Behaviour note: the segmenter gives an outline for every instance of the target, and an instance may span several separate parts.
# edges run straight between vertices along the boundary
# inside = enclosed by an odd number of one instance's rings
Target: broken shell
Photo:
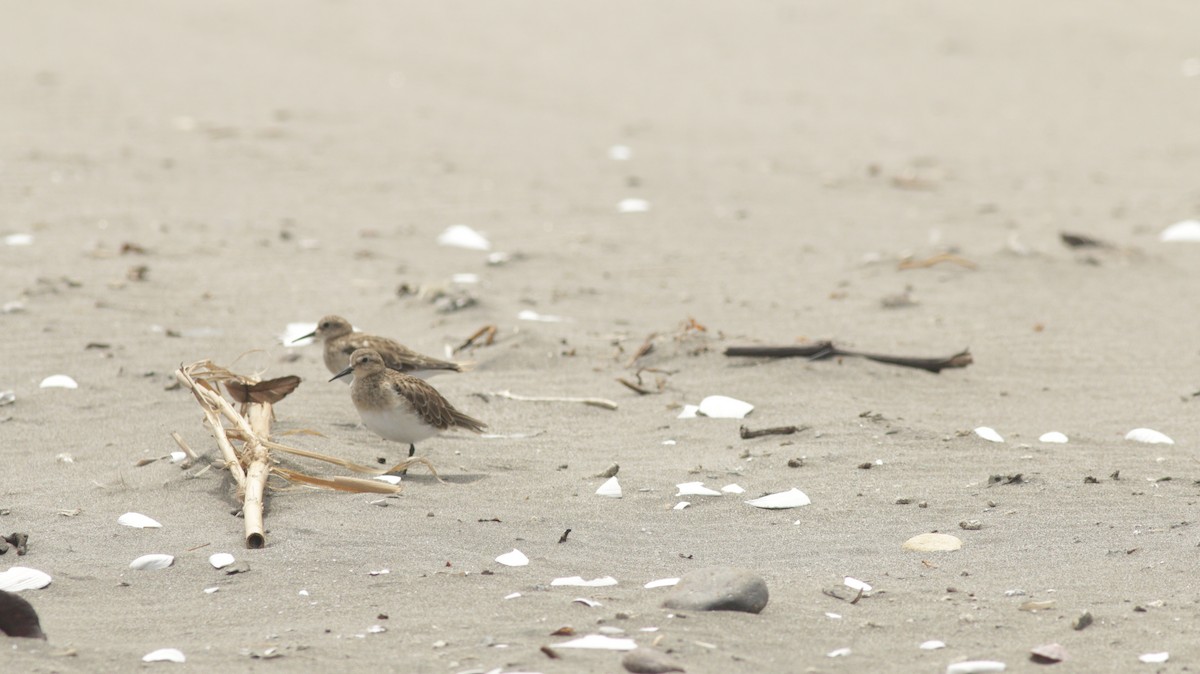
[[[142,661],[147,662],[155,662],[166,661],[178,663],[182,663],[186,662],[186,658],[182,652],[177,649],[171,648],[165,648],[154,651],[143,656]]]
[[[851,648],[845,647],[837,649],[826,654],[829,658],[844,657],[848,656],[852,653]]]
[[[47,574],[38,570],[26,567],[16,566],[0,573],[0,590],[12,592],[17,592],[30,589],[40,589],[49,585],[53,579]]]
[[[1125,439],[1144,443],[1155,444],[1174,444],[1173,439],[1158,431],[1147,428],[1136,428],[1127,433]]]
[[[162,526],[159,522],[143,514],[132,512],[127,512],[118,518],[118,524],[129,527],[138,528],[161,528]]]
[[[1006,667],[1005,663],[997,661],[966,661],[964,662],[954,663],[947,667],[946,674],[984,674],[1005,671]]]
[[[507,595],[503,598],[506,600],[509,600],[521,597],[521,593],[517,592],[514,592]]]
[[[1169,652],[1156,652],[1154,653],[1148,653],[1140,655],[1138,658],[1140,662],[1150,664],[1166,663],[1169,659]]]
[[[449,227],[438,236],[437,243],[442,246],[455,247],[473,250],[490,251],[491,245],[487,238],[467,225],[457,224]]]
[[[600,602],[587,598],[575,598],[571,603],[576,603],[584,605],[590,608],[594,608],[602,606]]]
[[[8,234],[4,238],[5,244],[9,246],[27,246],[32,245],[34,239],[31,234],[24,233]]]
[[[1064,661],[1068,658],[1066,649],[1058,643],[1051,643],[1038,646],[1030,650],[1031,657],[1035,662],[1046,663],[1055,663]]]
[[[566,318],[555,315],[541,314],[532,310],[521,310],[516,317],[520,320],[539,322],[554,323],[567,322]]]
[[[610,147],[608,151],[609,158],[615,161],[626,161],[631,159],[633,155],[632,149],[625,145],[618,144]]]
[[[11,404],[16,401],[15,393],[12,391],[0,391],[0,406]]]
[[[585,581],[582,577],[578,576],[572,577],[565,577],[553,579],[550,586],[570,586],[593,587],[599,587],[617,585],[618,581],[614,578],[610,576]]]
[[[692,503],[685,501],[681,501],[676,503],[672,510],[682,510],[690,506]]]
[[[529,564],[529,558],[517,549],[513,549],[511,552],[503,554],[495,558],[495,561],[503,565],[513,567],[525,566]]]
[[[984,439],[992,442],[1003,443],[1004,441],[1003,437],[996,431],[989,427],[981,427],[974,429],[975,434]]]
[[[169,454],[171,464],[172,463],[179,463],[183,461],[187,458],[187,454],[182,451],[174,451]]]
[[[697,414],[712,418],[743,418],[755,408],[752,404],[722,395],[712,395],[703,399],[698,407]]]
[[[939,640],[929,640],[920,644],[919,648],[923,650],[936,650],[941,649],[946,647],[945,643]]]
[[[614,638],[599,634],[594,634],[555,645],[556,648],[598,649],[605,650],[633,650],[637,648],[636,642],[630,638]]]
[[[130,563],[129,567],[138,570],[157,570],[167,568],[173,564],[174,556],[163,554],[148,554],[137,558]]]
[[[745,489],[735,483],[724,486],[721,489],[722,492],[737,494],[741,494],[745,492]]]
[[[315,340],[313,337],[301,338],[314,332],[317,327],[317,323],[307,322],[295,322],[293,323],[288,323],[285,330],[279,337],[282,344],[286,347],[298,347],[312,344]]]
[[[217,569],[221,569],[234,563],[235,559],[233,555],[228,553],[215,553],[209,557],[209,561],[212,566]]]
[[[1043,443],[1057,443],[1059,444],[1068,442],[1068,437],[1064,434],[1060,432],[1047,432],[1039,437],[1039,441]]]
[[[622,490],[616,476],[610,478],[597,489],[595,493],[598,495],[613,498],[622,498]]]
[[[705,487],[702,482],[690,482],[686,483],[675,484],[679,492],[675,496],[695,495],[714,496],[722,496],[721,492]]]
[[[650,589],[673,586],[680,582],[680,578],[665,578],[663,579],[654,580],[647,583],[643,586],[646,589]]]
[[[637,198],[627,198],[620,201],[617,206],[618,213],[638,213],[647,212],[650,207],[649,202],[643,199]]]
[[[920,552],[929,552],[952,551],[960,549],[963,541],[951,535],[936,533],[924,533],[913,537],[904,542],[902,546],[904,550]]]
[[[772,494],[744,502],[754,507],[765,509],[785,509],[803,506],[811,504],[809,497],[797,488],[792,488],[791,490]]]
[[[844,578],[844,585],[853,590],[858,590],[864,592],[869,592],[873,589],[871,585],[863,581],[848,576]]]
[[[685,404],[679,415],[676,417],[679,419],[687,419],[696,418],[699,407],[695,405],[689,405]]]
[[[377,475],[373,479],[387,483],[393,485],[398,485],[401,483],[402,479],[399,475]]]
[[[78,385],[76,381],[69,376],[60,374],[47,377],[40,382],[40,388],[58,388],[77,389]]]
[[[1170,226],[1161,232],[1159,238],[1161,242],[1200,242],[1200,221],[1194,220],[1185,220]]]

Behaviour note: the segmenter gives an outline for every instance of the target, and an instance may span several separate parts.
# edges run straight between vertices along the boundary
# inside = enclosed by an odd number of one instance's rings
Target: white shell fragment
[[[939,640],[929,640],[920,644],[919,648],[923,650],[937,650],[945,648],[946,644]]]
[[[962,545],[962,541],[956,537],[948,534],[934,533],[925,533],[914,536],[903,543],[902,548],[909,551],[926,552],[954,551],[960,549]]]
[[[1155,652],[1153,653],[1148,653],[1140,655],[1138,658],[1140,662],[1150,664],[1166,663],[1169,659],[1169,652]]]
[[[516,567],[524,566],[528,565],[530,561],[527,556],[517,549],[513,549],[511,552],[505,553],[495,558],[495,561],[505,566]]]
[[[437,243],[442,246],[463,248],[473,250],[487,251],[491,249],[491,244],[488,239],[478,232],[466,225],[458,224],[449,227],[438,236]]]
[[[136,570],[157,570],[167,568],[173,564],[174,556],[163,554],[148,554],[137,558],[130,563],[129,567]]]
[[[1168,227],[1162,231],[1159,238],[1161,242],[1200,242],[1200,221],[1194,220],[1184,220]]]
[[[661,579],[655,580],[646,583],[643,587],[646,589],[654,589],[656,588],[674,586],[680,582],[680,578],[665,578]]]
[[[1159,431],[1147,428],[1135,428],[1125,435],[1125,439],[1144,443],[1155,444],[1174,444],[1174,440]]]
[[[1039,441],[1043,443],[1049,443],[1062,444],[1067,443],[1069,439],[1064,433],[1054,431],[1056,432],[1047,432],[1039,437]]]
[[[52,580],[48,574],[35,569],[19,566],[14,566],[3,572],[0,572],[0,590],[12,592],[17,592],[30,589],[40,589],[49,585]]]
[[[34,239],[31,234],[23,233],[17,233],[4,236],[4,243],[9,246],[27,246],[32,245]]]
[[[215,569],[221,569],[234,563],[235,559],[233,555],[228,553],[215,553],[209,557],[209,562]]]
[[[509,594],[504,597],[505,600],[509,600],[521,597],[523,595],[519,592],[514,592]]]
[[[992,442],[1003,443],[1004,441],[1003,437],[996,431],[989,427],[981,427],[974,429],[975,434],[984,439]]]
[[[16,401],[15,393],[12,391],[0,391],[0,406],[11,404]]]
[[[712,418],[743,418],[755,408],[752,404],[722,395],[711,395],[702,400],[696,414]]]
[[[964,662],[954,663],[947,667],[946,674],[984,674],[1005,671],[1006,667],[1005,663],[997,661],[966,661]]]
[[[616,476],[610,478],[599,487],[595,493],[598,495],[613,498],[622,498],[622,490]]]
[[[204,593],[207,594],[213,594],[220,591],[220,587],[210,587],[204,589]]]
[[[849,656],[852,652],[849,647],[842,648],[836,649],[826,654],[829,658],[844,657]]]
[[[577,603],[586,606],[590,608],[594,608],[602,606],[600,602],[587,598],[579,597],[572,600],[572,603]]]
[[[451,276],[451,280],[453,283],[466,285],[479,283],[480,279],[478,275],[473,273],[456,273]]]
[[[721,491],[726,493],[741,494],[746,490],[736,483],[732,483],[721,488]]]
[[[600,587],[617,585],[618,581],[611,576],[607,576],[591,580],[585,580],[579,576],[552,579],[551,586],[569,586],[592,587]]]
[[[532,310],[523,310],[518,313],[518,319],[527,321],[551,323],[556,323],[567,322],[566,318],[555,315],[541,314]]]
[[[605,650],[616,650],[621,651],[637,649],[637,643],[632,638],[614,638],[599,634],[592,634],[576,639],[555,645],[556,648],[596,649]]]
[[[871,585],[866,582],[847,576],[844,579],[844,585],[853,590],[859,590],[863,592],[869,592],[873,589]]]
[[[722,496],[721,492],[705,487],[702,482],[690,482],[686,483],[675,484],[679,492],[675,496],[697,495],[708,496]]]
[[[682,419],[687,419],[696,418],[699,407],[695,405],[691,405],[685,404],[677,418]]]
[[[40,388],[57,388],[78,389],[78,384],[74,379],[66,375],[59,374],[46,377],[40,384]]]
[[[172,648],[165,648],[156,650],[143,656],[142,662],[169,662],[182,663],[186,662],[186,657],[180,650]]]
[[[143,514],[132,512],[127,512],[118,518],[118,524],[129,527],[138,528],[161,528],[162,526],[159,522]]]
[[[649,202],[643,199],[637,198],[627,198],[620,201],[617,205],[617,209],[619,213],[640,213],[647,212],[650,208]]]
[[[633,155],[633,152],[631,148],[625,145],[618,144],[610,147],[608,153],[609,158],[615,161],[627,161],[631,159]]]
[[[187,454],[182,451],[174,451],[169,454],[169,459],[171,463],[179,463],[183,461],[187,458]]]
[[[283,333],[279,335],[280,342],[286,347],[290,348],[295,347],[299,347],[311,344],[315,341],[312,337],[297,341],[300,337],[310,334],[315,331],[317,324],[313,322],[295,322],[288,323]]]
[[[387,483],[393,485],[398,485],[401,483],[402,479],[399,475],[380,475],[373,478],[373,479]]]
[[[805,493],[796,488],[790,490],[772,494],[744,502],[754,507],[766,509],[788,509],[808,505],[812,502]]]
[[[690,507],[691,503],[686,501],[680,501],[673,506],[673,510],[682,510]]]

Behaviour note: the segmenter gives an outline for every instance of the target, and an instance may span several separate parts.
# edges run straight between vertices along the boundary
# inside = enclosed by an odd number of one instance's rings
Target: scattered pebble
[[[1174,444],[1174,440],[1159,431],[1147,428],[1136,428],[1126,434],[1125,439],[1143,443],[1154,444]]]
[[[442,246],[463,248],[473,250],[487,251],[491,249],[491,242],[484,236],[467,225],[457,224],[449,227],[437,237],[437,243]]]
[[[980,437],[991,442],[1002,443],[1004,442],[1003,437],[995,430],[989,427],[981,427],[983,426],[974,429],[974,433]]]
[[[969,520],[960,521],[959,525],[960,529],[973,531],[982,529],[982,524],[980,520],[973,519]]]
[[[1066,649],[1058,643],[1051,643],[1038,646],[1031,649],[1031,660],[1040,664],[1051,664],[1065,661],[1068,657]]]
[[[1083,630],[1093,623],[1094,619],[1090,611],[1084,611],[1072,621],[1072,628],[1077,631]]]
[[[960,549],[963,541],[951,535],[936,533],[924,533],[913,537],[904,542],[902,546],[904,550],[920,552],[930,552],[953,551]]]
[[[759,613],[768,604],[769,594],[765,580],[760,576],[748,570],[729,567],[710,567],[689,572],[682,577],[679,583],[661,605],[666,608],[682,610],[713,611],[717,610]]]
[[[625,655],[622,659],[621,664],[628,671],[634,674],[665,674],[671,672],[685,672],[684,668],[679,664],[664,654],[649,648],[636,648]]]

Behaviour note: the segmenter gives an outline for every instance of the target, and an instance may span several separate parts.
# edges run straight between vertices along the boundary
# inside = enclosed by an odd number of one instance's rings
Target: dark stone
[[[38,616],[30,603],[15,593],[0,590],[0,631],[11,637],[20,637],[46,639],[46,635],[42,632]]]
[[[709,611],[720,610],[759,613],[768,604],[769,594],[765,580],[760,576],[748,570],[729,567],[711,567],[687,573],[663,603],[663,607],[680,610]]]
[[[631,651],[624,656],[621,663],[626,670],[635,674],[664,674],[670,672],[685,672],[682,666],[672,660],[664,654],[649,648],[638,648]]]

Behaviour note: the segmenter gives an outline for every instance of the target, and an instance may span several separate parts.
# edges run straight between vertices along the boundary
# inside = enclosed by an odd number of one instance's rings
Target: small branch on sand
[[[561,397],[531,396],[525,396],[514,394],[507,390],[502,391],[492,392],[489,395],[516,401],[529,402],[558,402],[579,403],[611,410],[619,409],[617,403],[610,400],[599,398]]]
[[[489,324],[484,326],[478,330],[469,337],[461,344],[452,350],[452,355],[469,348],[480,344],[487,346],[494,344],[495,339],[498,329],[496,325]]]
[[[742,439],[750,439],[772,435],[788,435],[807,430],[809,426],[787,426],[775,427],[753,430],[743,425],[739,429],[739,434]]]
[[[918,358],[867,353],[843,349],[828,341],[824,341],[810,345],[778,346],[738,346],[728,347],[725,351],[725,356],[738,357],[763,357],[772,358],[803,357],[812,360],[821,360],[838,357],[860,357],[877,362],[920,369],[936,374],[945,369],[966,367],[973,363],[973,358],[967,349],[952,356],[944,358]]]

